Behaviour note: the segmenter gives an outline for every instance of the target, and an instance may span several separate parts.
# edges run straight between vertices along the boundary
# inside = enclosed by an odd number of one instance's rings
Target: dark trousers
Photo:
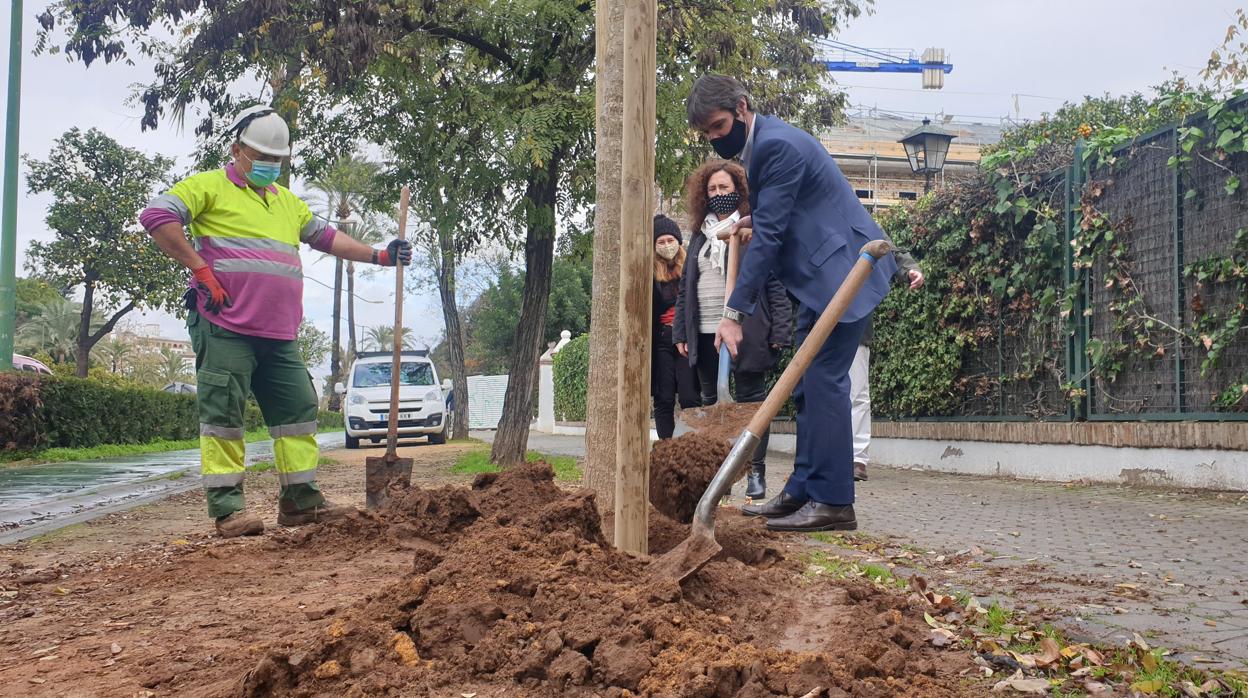
[[[696,366],[701,393],[702,405],[709,406],[717,403],[717,393],[716,389],[719,355],[714,345],[714,335],[699,333],[697,337],[698,345],[697,354],[698,362]],[[735,386],[734,397],[739,402],[762,402],[767,396],[766,373],[760,372],[733,371],[733,382]],[[751,462],[756,466],[764,466],[769,440],[769,429],[761,437]]]
[[[693,372],[686,359],[679,355],[672,340],[672,326],[662,326],[653,339],[652,358],[652,394],[654,402],[654,416],[657,432],[660,439],[667,439],[672,437],[674,430],[674,408],[678,397],[682,408],[695,407],[701,402],[694,384]]]
[[[845,505],[854,503],[853,458],[853,437],[849,371],[862,335],[870,321],[869,317],[857,322],[838,324],[798,384],[793,395],[797,411],[796,424],[796,454],[793,473],[785,486],[785,492],[795,498],[834,505]],[[803,306],[798,310],[796,339],[799,346],[806,338],[818,317],[818,313]]]

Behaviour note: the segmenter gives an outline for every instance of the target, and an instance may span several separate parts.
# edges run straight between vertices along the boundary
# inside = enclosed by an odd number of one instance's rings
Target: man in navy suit
[[[717,333],[716,344],[725,343],[734,357],[742,337],[741,318],[752,313],[767,277],[774,273],[798,301],[798,342],[803,341],[857,260],[863,244],[884,237],[829,154],[815,137],[774,117],[758,116],[743,85],[731,77],[709,74],[697,80],[686,102],[689,125],[702,132],[722,158],[739,158],[748,173],[753,235]],[[852,427],[848,372],[871,312],[889,290],[889,281],[898,268],[891,254],[881,259],[796,388],[794,398],[797,408],[797,443],[794,472],[781,493],[764,504],[743,506],[743,514],[768,517],[768,529],[788,531],[855,530]]]

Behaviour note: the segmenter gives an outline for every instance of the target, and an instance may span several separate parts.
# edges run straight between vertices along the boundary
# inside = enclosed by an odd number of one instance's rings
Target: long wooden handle
[[[874,263],[894,249],[888,242],[877,240],[869,243],[862,248],[861,256],[833,297],[747,427],[748,431],[755,436],[761,436],[781,409],[837,324],[874,269]]]
[[[734,291],[740,263],[740,239],[738,235],[733,235],[729,238],[728,247],[725,290],[725,304]]]
[[[395,315],[393,331],[393,356],[392,360],[390,406],[388,417],[387,458],[396,458],[399,397],[401,378],[402,326],[403,290],[403,265],[401,259],[395,259],[396,283]],[[410,194],[409,185],[404,185],[401,190],[398,226],[398,240],[405,240],[405,236]]]

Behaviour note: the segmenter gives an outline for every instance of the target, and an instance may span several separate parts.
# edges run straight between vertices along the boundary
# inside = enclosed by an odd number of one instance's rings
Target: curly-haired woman
[[[714,235],[723,227],[740,223],[749,215],[748,188],[744,169],[733,161],[711,161],[691,174],[686,187],[686,208],[691,224],[700,226],[690,241],[676,308],[673,336],[678,351],[687,357],[697,373],[704,405],[715,404],[719,354],[714,345],[716,328],[722,317],[725,301],[728,243]],[[768,281],[758,305],[760,309],[746,319],[743,328],[743,338],[734,367],[736,399],[741,402],[758,402],[766,398],[765,373],[776,365],[780,349],[790,343],[793,324],[792,307],[784,287],[774,277]],[[754,456],[745,494],[752,499],[765,498],[765,462],[768,434],[764,433]],[[741,253],[746,254],[749,246],[743,246]]]

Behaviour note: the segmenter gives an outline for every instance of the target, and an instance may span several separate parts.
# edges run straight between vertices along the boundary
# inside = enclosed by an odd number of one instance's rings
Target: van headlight
[[[360,394],[354,394],[349,398],[349,403],[353,405],[362,405],[367,402],[366,398]]]
[[[442,396],[440,390],[430,390],[424,397],[424,402],[431,403],[437,403],[441,401]]]

